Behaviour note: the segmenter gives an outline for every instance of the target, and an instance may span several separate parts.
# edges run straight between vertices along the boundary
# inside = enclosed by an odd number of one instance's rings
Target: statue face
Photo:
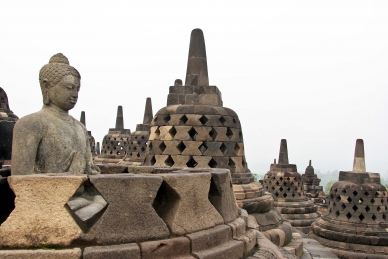
[[[73,108],[77,102],[78,96],[78,92],[80,89],[80,80],[78,77],[71,75],[66,75],[55,85],[50,87],[48,91],[49,96],[51,104],[63,110],[67,111]]]

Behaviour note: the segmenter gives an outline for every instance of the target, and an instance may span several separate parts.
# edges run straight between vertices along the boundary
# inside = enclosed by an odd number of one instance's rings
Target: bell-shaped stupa
[[[274,205],[282,215],[286,219],[290,222],[292,226],[305,233],[308,233],[311,229],[311,224],[320,216],[317,212],[317,206],[304,195],[302,177],[297,171],[297,166],[294,164],[289,164],[288,155],[287,141],[282,138],[280,146],[279,159],[277,164],[271,164],[269,172],[264,177],[264,186],[266,191],[271,193],[275,200]]]
[[[116,128],[110,128],[108,134],[104,138],[102,142],[102,149],[100,155],[94,159],[94,163],[111,163],[116,164],[125,157],[126,151],[128,147],[131,132],[130,129],[124,129],[123,111],[122,106],[118,106],[117,112],[116,123]]]
[[[97,156],[96,147],[95,138],[92,136],[91,131],[86,131],[88,132],[90,147],[92,155],[92,157],[93,157]],[[86,118],[85,111],[82,111],[81,114],[80,121],[86,128]]]
[[[0,86],[0,160],[4,161],[4,164],[10,164],[11,160],[12,149],[12,145],[13,131],[14,125],[19,118],[10,110],[8,98],[6,92]]]
[[[339,171],[339,181],[334,183],[331,188],[328,198],[328,212],[324,215],[312,225],[313,231],[317,240],[323,245],[331,248],[333,253],[342,258],[368,258],[379,259],[388,258],[388,219],[387,221],[388,194],[386,189],[380,182],[380,174],[366,172],[364,149],[364,144],[362,139],[357,139],[356,144],[353,167],[353,171]]]
[[[127,151],[125,156],[123,160],[118,163],[123,164],[137,166],[142,166],[145,159],[148,137],[149,139],[150,124],[153,118],[152,105],[151,98],[148,97],[146,100],[144,115],[142,124],[137,124],[136,131],[131,133],[130,143],[129,143]]]

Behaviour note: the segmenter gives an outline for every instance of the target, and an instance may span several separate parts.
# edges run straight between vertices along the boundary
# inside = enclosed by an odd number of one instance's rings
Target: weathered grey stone
[[[40,111],[26,116],[20,119],[16,124],[14,129],[12,159],[13,164],[12,169],[12,175],[21,175],[37,173],[65,173],[78,174],[82,173],[93,174],[99,174],[99,169],[93,165],[88,132],[84,126],[77,120],[68,114],[68,111],[74,107],[78,98],[78,92],[80,88],[80,74],[76,69],[70,66],[67,58],[61,54],[56,54],[50,60],[49,64],[43,66],[40,72],[39,77],[43,98],[44,106]]]
[[[87,175],[64,175],[56,174],[51,176],[34,174],[25,176],[12,176],[8,177],[8,181],[16,196],[15,203],[15,208],[6,220],[0,227],[0,245],[4,247],[24,247],[48,245],[68,246],[83,233],[64,206],[76,191],[81,184],[87,179]]]
[[[196,258],[190,254],[190,240],[186,237],[179,237],[177,238],[167,239],[155,241],[144,242],[140,244],[142,259],[170,258],[183,259],[192,259]]]
[[[53,259],[51,258],[60,259],[81,259],[82,252],[80,248],[73,248],[71,249],[56,250],[50,249],[40,249],[34,250],[30,249],[26,250],[0,250],[0,258],[5,259],[38,259],[36,258],[43,259]]]
[[[172,173],[170,174],[159,174],[163,179],[163,183],[154,202],[154,206],[158,214],[166,223],[173,234],[180,235],[190,233],[217,225],[223,223],[224,221],[222,217],[209,201],[208,197],[211,175],[208,173],[185,174],[179,173]]]
[[[98,164],[96,165],[100,168],[101,174],[116,174],[127,173],[128,171],[128,167],[124,165],[108,164]]]
[[[166,225],[163,221],[156,213],[152,205],[154,199],[162,182],[162,178],[157,176],[145,176],[126,174],[118,174],[114,175],[98,175],[90,177],[90,181],[106,201],[108,205],[104,213],[91,229],[80,238],[80,241],[92,244],[109,244],[140,241],[158,238],[166,238],[170,233]]]
[[[134,243],[130,244],[115,245],[107,246],[100,246],[86,247],[83,252],[83,259],[124,259],[122,258],[129,259],[137,259],[144,258],[141,255],[140,250],[138,245]]]

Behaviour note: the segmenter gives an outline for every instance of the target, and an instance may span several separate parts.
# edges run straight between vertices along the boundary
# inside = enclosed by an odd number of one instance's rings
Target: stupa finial
[[[191,33],[188,61],[185,85],[188,86],[192,85],[205,86],[209,86],[208,72],[207,65],[206,51],[204,37],[203,33],[201,29],[194,29]]]
[[[288,156],[287,141],[286,139],[281,139],[279,155],[278,164],[289,164]]]
[[[123,112],[122,106],[120,106],[122,105],[118,106],[117,113],[116,122],[116,126],[115,128],[120,130],[124,129]]]
[[[149,97],[147,97],[146,102],[144,114],[143,120],[143,124],[150,124],[152,120],[153,116],[152,105],[151,98]]]
[[[81,111],[80,123],[81,122],[86,128],[86,124],[85,111]]]
[[[309,166],[311,166],[311,160],[309,160]]]
[[[358,173],[365,173],[366,171],[365,158],[364,147],[364,143],[362,139],[357,139],[355,149],[354,159],[353,168],[353,172]]]

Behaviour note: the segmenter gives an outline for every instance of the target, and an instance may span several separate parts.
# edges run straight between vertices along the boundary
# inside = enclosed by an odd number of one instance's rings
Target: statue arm
[[[29,116],[19,120],[15,125],[13,133],[12,154],[12,167],[11,171],[12,175],[25,175],[34,173],[34,169],[37,152],[40,143],[42,139],[43,131],[41,124],[38,120],[35,120],[33,116]]]
[[[91,152],[89,137],[87,130],[84,127],[85,140],[86,138],[85,149],[86,149],[85,156],[86,165],[85,172],[87,174],[95,175],[96,174],[100,174],[100,168],[95,165],[94,165]]]

